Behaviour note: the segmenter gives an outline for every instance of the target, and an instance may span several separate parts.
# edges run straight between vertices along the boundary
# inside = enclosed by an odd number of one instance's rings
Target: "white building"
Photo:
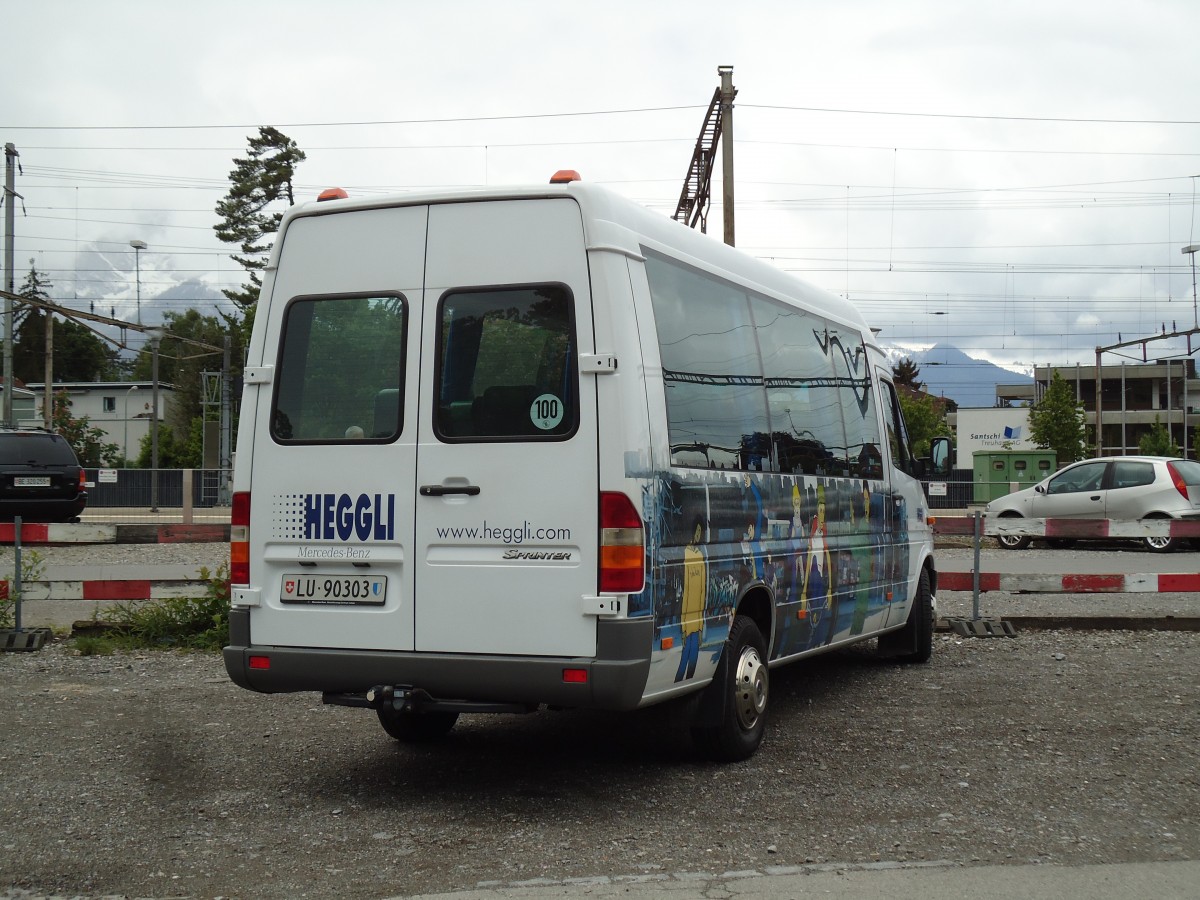
[[[76,418],[87,418],[90,425],[104,432],[105,442],[117,444],[126,460],[137,457],[142,439],[149,434],[153,392],[153,381],[132,382],[67,382],[54,384],[54,393],[66,392],[71,402],[71,417]],[[165,420],[167,408],[175,401],[175,390],[173,385],[160,382],[158,386],[158,419],[161,424]],[[43,414],[44,384],[31,384],[27,386],[37,396],[36,417]],[[43,419],[39,418],[18,424],[40,427]]]

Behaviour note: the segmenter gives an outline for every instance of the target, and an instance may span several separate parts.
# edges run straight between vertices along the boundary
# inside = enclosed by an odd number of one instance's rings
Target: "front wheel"
[[[1011,550],[1016,550],[1023,549],[1029,546],[1031,538],[1025,535],[1005,534],[997,534],[996,539],[1000,547]],[[1021,516],[1009,515],[1011,516],[1003,516],[998,520],[1002,523],[1015,524],[1015,520],[1022,518]]]
[[[879,638],[879,653],[884,657],[907,663],[924,663],[929,661],[932,655],[934,627],[934,603],[928,570],[923,568],[919,577],[916,593],[905,624],[902,628]]]
[[[451,730],[458,718],[458,713],[441,711],[423,712],[400,711],[390,708],[379,708],[377,713],[381,726],[393,738],[404,743],[425,743],[442,738]]]
[[[692,729],[693,738],[698,748],[709,758],[724,762],[745,760],[753,754],[761,743],[764,733],[769,690],[766,644],[756,624],[746,616],[736,616],[727,639],[723,658],[716,677],[706,690],[724,693],[723,697],[715,698],[720,714],[717,724],[710,726],[697,726]]]

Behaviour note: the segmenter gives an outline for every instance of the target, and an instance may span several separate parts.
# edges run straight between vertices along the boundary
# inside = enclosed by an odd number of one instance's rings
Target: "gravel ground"
[[[0,655],[0,779],[0,889],[88,896],[187,897],[386,897],[544,878],[740,870],[818,863],[943,860],[965,864],[1092,863],[1200,859],[1200,636],[1186,632],[1029,632],[1012,639],[938,637],[930,665],[905,667],[878,662],[865,646],[774,671],[768,737],[753,760],[722,767],[696,761],[670,709],[619,715],[573,712],[467,717],[434,749],[404,747],[387,738],[368,711],[323,706],[315,695],[260,696],[232,686],[217,657],[160,652],[86,659],[57,644],[38,653]]]
[[[900,667],[875,661],[869,644],[772,672],[772,718],[760,753],[746,763],[722,767],[697,761],[671,708],[626,715],[548,711],[525,717],[465,716],[446,741],[429,750],[402,746],[386,737],[369,711],[322,706],[317,695],[261,696],[234,687],[217,656],[160,652],[84,658],[59,643],[37,653],[0,655],[0,896],[273,897],[385,897],[545,879],[742,870],[829,863],[946,861],[965,865],[1200,860],[1200,636],[1189,632],[1025,632],[1012,639],[938,636],[930,666]],[[982,597],[983,615],[1087,614],[1198,615],[1200,606],[1193,594],[995,595]],[[229,556],[222,543],[38,548],[49,565],[172,563],[214,567]],[[970,548],[939,549],[941,569],[968,571]],[[970,615],[971,595],[939,596],[941,614]],[[1180,554],[1184,572],[1197,557]]]

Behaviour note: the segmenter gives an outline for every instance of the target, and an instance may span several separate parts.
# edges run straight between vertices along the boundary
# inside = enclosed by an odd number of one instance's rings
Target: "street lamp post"
[[[151,486],[151,512],[158,512],[158,409],[159,387],[158,373],[159,359],[159,346],[166,329],[159,327],[152,327],[144,330],[151,344],[152,358],[152,390],[151,413],[151,467],[152,471]]]
[[[136,318],[137,324],[141,325],[140,294],[140,252],[149,246],[143,241],[135,239],[130,241],[130,245],[135,251],[136,295],[137,301]]]

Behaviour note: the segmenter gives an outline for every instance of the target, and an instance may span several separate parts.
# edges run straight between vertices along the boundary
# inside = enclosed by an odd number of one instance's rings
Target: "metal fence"
[[[974,489],[973,472],[968,470],[959,471],[955,470],[947,475],[923,481],[922,484],[930,509],[966,509],[974,504]]]
[[[231,471],[226,469],[87,469],[88,503],[82,519],[90,522],[127,521],[154,522],[205,521],[228,521],[231,498]]]

